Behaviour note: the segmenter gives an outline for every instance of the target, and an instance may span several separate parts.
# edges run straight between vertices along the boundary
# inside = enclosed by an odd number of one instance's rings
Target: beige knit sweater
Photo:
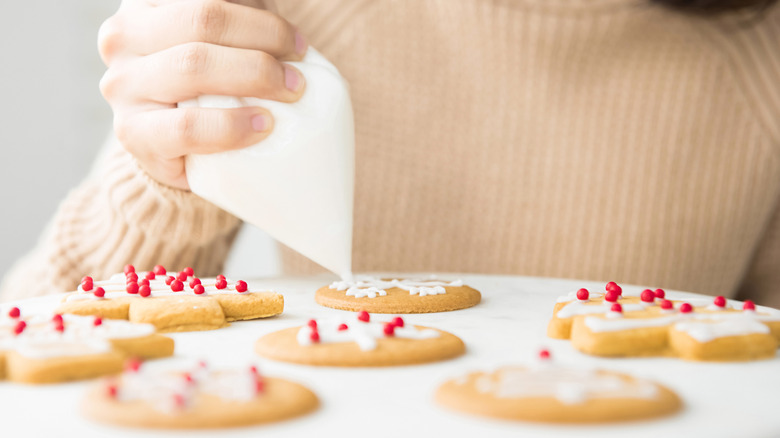
[[[736,14],[712,18],[690,16],[636,0],[287,0],[279,3],[279,11],[302,30],[312,44],[334,62],[350,82],[356,117],[357,153],[354,271],[452,271],[608,280],[731,296],[753,297],[763,304],[780,304],[780,7],[768,11],[762,20],[749,23]],[[8,298],[72,289],[84,273],[103,277],[132,261],[140,268],[189,265],[206,274],[219,272],[240,221],[192,195],[162,187],[147,178],[126,154],[118,153],[68,196],[39,247],[10,273],[2,295]],[[312,265],[285,251],[285,267],[293,273],[312,272]]]

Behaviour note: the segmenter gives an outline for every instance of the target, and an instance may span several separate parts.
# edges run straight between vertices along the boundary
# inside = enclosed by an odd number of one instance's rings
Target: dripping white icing
[[[379,296],[385,296],[387,289],[398,288],[409,291],[410,295],[417,295],[421,296],[446,294],[446,287],[456,287],[463,286],[463,282],[460,280],[449,282],[432,279],[417,280],[411,279],[397,279],[385,280],[374,278],[364,278],[351,281],[342,280],[332,283],[328,288],[340,291],[346,291],[346,295],[361,298],[365,297],[372,298]]]
[[[316,330],[319,335],[319,343],[333,343],[356,342],[361,350],[366,351],[374,350],[377,345],[377,339],[385,338],[384,327],[391,320],[378,321],[375,315],[371,315],[370,322],[359,321],[354,314],[349,317],[316,320],[317,324]],[[404,327],[395,327],[393,337],[409,339],[426,339],[439,337],[439,332],[432,329],[419,329],[406,323]],[[307,325],[300,328],[296,337],[299,344],[305,346],[315,344],[311,339],[311,335],[315,330]],[[347,330],[337,330],[342,323],[347,325]]]
[[[641,380],[630,380],[617,376],[586,369],[563,368],[551,365],[533,368],[511,367],[502,368],[491,374],[487,374],[477,377],[474,383],[478,391],[491,394],[499,398],[516,398],[553,397],[565,404],[581,404],[591,399],[608,398],[636,398],[647,399],[654,398],[658,391],[654,384]]]

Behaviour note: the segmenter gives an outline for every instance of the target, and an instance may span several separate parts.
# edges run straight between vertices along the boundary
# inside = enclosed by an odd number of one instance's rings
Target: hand
[[[224,0],[123,0],[119,10],[101,25],[98,38],[100,55],[108,68],[100,83],[100,90],[114,111],[114,130],[118,139],[151,177],[166,185],[188,190],[183,157],[191,153],[212,153],[246,147],[264,139],[273,130],[273,117],[267,110],[257,107],[230,109],[177,108],[176,103],[206,94],[254,97],[289,102],[298,101],[305,87],[304,79],[298,70],[282,61],[302,59],[308,46],[296,29],[281,17],[261,8],[264,2],[257,0],[239,0],[235,3]]]

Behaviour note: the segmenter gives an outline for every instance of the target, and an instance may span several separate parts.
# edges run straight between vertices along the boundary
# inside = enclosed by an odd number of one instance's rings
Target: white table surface
[[[668,358],[630,359],[603,359],[580,354],[565,341],[546,338],[545,331],[556,297],[581,287],[601,291],[603,283],[521,277],[464,275],[458,277],[482,292],[484,301],[474,308],[454,312],[403,316],[409,322],[445,329],[464,339],[468,353],[457,359],[425,365],[387,368],[339,368],[292,365],[259,358],[253,350],[255,340],[266,333],[305,323],[309,318],[325,317],[339,311],[318,306],[313,299],[313,291],[334,278],[326,276],[302,279],[286,278],[250,281],[252,287],[269,287],[285,295],[284,315],[266,320],[239,322],[220,330],[174,334],[176,356],[202,358],[212,361],[259,364],[262,373],[304,383],[320,397],[322,407],[311,415],[271,425],[215,431],[170,432],[127,429],[90,423],[79,415],[77,410],[87,382],[40,386],[0,382],[0,437],[49,436],[110,437],[170,436],[270,437],[401,437],[408,436],[481,437],[581,436],[586,437],[776,437],[780,436],[780,359],[743,363],[697,363]],[[445,410],[433,402],[434,391],[441,382],[469,371],[531,361],[540,347],[549,348],[557,362],[573,366],[593,366],[630,373],[666,384],[680,395],[686,406],[680,414],[658,420],[600,426],[559,426],[488,419]],[[21,301],[23,313],[54,308],[58,296]],[[625,293],[638,293],[642,288],[623,286]]]

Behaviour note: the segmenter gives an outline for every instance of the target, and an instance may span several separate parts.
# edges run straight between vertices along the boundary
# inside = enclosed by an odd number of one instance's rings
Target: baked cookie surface
[[[573,346],[584,353],[608,357],[670,356],[699,361],[741,361],[773,358],[780,343],[780,311],[769,309],[758,310],[750,300],[743,303],[730,302],[724,298],[684,300],[669,296],[662,290],[644,290],[637,296],[624,295],[618,285],[609,285],[606,293],[594,294],[582,289],[575,293],[558,299],[548,329],[548,335],[553,338],[570,339]]]
[[[36,384],[54,383],[92,378],[121,371],[125,359],[129,357],[158,358],[173,355],[174,343],[172,339],[155,333],[154,326],[126,321],[74,315],[39,315],[28,317],[19,314],[18,308],[14,308],[16,317],[0,317],[0,378],[6,378],[11,381]]]
[[[132,364],[119,376],[105,379],[92,387],[83,400],[82,411],[85,416],[94,421],[130,427],[187,429],[237,427],[279,421],[306,414],[316,409],[319,403],[315,394],[300,384],[278,378],[262,376],[254,366],[247,366],[243,368],[213,369],[207,364],[201,363],[174,369],[148,369],[147,365]]]
[[[426,313],[452,311],[475,306],[481,301],[481,295],[479,291],[463,284],[461,280],[447,281],[432,279],[386,279],[364,278],[353,281],[337,281],[316,291],[315,298],[316,302],[321,305],[342,310],[355,311],[363,310],[373,313],[401,314],[406,313]]]
[[[558,423],[601,423],[648,419],[673,414],[681,409],[683,403],[674,392],[659,384],[620,373],[610,371],[581,368],[569,368],[549,363],[540,363],[529,367],[515,366],[501,368],[492,372],[476,372],[446,382],[439,387],[435,396],[437,402],[450,409],[473,414],[512,420]]]
[[[256,344],[256,350],[259,355],[271,359],[308,365],[360,367],[406,365],[440,361],[459,356],[465,352],[465,346],[460,338],[445,331],[418,326],[407,325],[401,317],[381,318],[363,311],[355,315],[326,319],[310,320],[306,326],[284,329],[261,337]]]
[[[190,268],[169,276],[164,267],[157,265],[153,271],[136,273],[134,268],[128,264],[123,274],[118,274],[105,281],[95,281],[88,277],[84,278],[77,291],[67,296],[57,310],[58,312],[85,315],[100,315],[105,318],[121,319],[154,325],[159,332],[176,332],[218,329],[233,321],[265,318],[281,314],[284,306],[283,295],[273,292],[250,290],[245,282],[228,280],[223,276],[212,278],[198,278]]]

